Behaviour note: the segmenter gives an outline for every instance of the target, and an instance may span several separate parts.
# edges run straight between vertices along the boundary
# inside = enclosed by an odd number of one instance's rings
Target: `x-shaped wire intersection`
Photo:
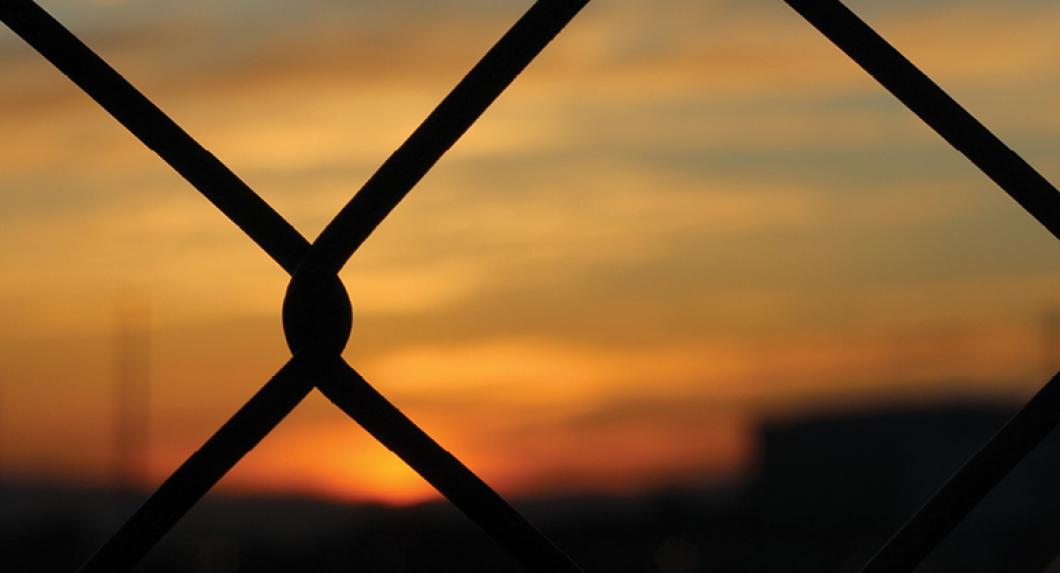
[[[316,387],[336,405],[403,460],[524,564],[538,571],[578,571],[582,570],[462,463],[431,438],[373,388],[340,357],[352,325],[350,301],[337,274],[372,231],[541,50],[558,34],[589,0],[538,0],[472,69],[401,146],[383,164],[311,244],[260,197],[79,40],[31,0],[4,0],[0,5],[0,18],[201,192],[292,276],[283,305],[283,325],[293,357],[149,498],[81,570],[85,572],[111,573],[130,569],[203,495]]]
[[[352,314],[348,295],[337,274],[372,231],[512,81],[589,0],[538,0],[384,163],[311,244],[260,197],[93,52],[31,0],[0,0],[0,18],[203,194],[292,276],[283,305],[283,325],[292,358],[149,498],[81,570],[87,572],[129,571],[216,482],[265,436],[315,387],[389,448],[531,570],[552,572],[581,571],[577,564],[540,533],[478,477],[432,439],[366,382],[340,355],[350,333]],[[1040,221],[1055,236],[1060,237],[1060,193],[838,0],[785,0]],[[911,571],[1030,450],[1060,422],[1060,377],[1059,373],[975,456],[937,494],[864,568],[874,573]]]

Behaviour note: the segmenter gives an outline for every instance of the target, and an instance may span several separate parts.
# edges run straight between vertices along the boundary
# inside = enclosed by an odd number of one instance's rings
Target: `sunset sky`
[[[595,0],[543,53],[365,243],[341,274],[354,306],[354,331],[345,356],[370,382],[502,493],[631,492],[735,478],[753,464],[759,420],[852,405],[978,395],[1001,401],[1029,396],[1059,365],[1046,337],[1046,316],[1060,308],[1060,249],[1051,235],[780,0]],[[111,479],[116,341],[122,307],[148,308],[151,370],[150,485],[163,479],[288,359],[279,316],[288,276],[198,193],[9,30],[0,27],[0,310],[0,475],[104,485]],[[529,1],[126,0],[38,0],[234,171],[311,239],[528,5]],[[853,8],[1051,181],[1060,181],[1060,3],[1037,0],[850,0]],[[223,487],[405,502],[431,497],[431,488],[316,393],[225,478]]]

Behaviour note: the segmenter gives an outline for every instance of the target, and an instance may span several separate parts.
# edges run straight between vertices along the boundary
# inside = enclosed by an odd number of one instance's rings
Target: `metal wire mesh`
[[[312,244],[242,181],[64,27],[31,0],[5,0],[0,5],[0,19],[68,77],[221,210],[292,277],[284,303],[284,329],[293,357],[171,476],[83,567],[84,572],[129,571],[196,502],[315,388],[401,458],[529,569],[540,571],[581,571],[579,566],[519,514],[506,501],[390,403],[340,357],[350,331],[350,303],[337,274],[373,230],[550,41],[562,30],[589,0],[538,0],[472,69],[341,210]],[[785,0],[790,5],[1010,195],[1055,236],[1060,237],[1060,194],[1056,189],[838,0]],[[1017,463],[1060,422],[1060,375],[1054,377],[863,569],[870,572],[911,571]]]

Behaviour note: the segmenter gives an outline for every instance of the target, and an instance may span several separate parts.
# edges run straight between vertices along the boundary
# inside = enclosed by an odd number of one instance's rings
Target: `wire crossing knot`
[[[345,286],[337,275],[327,275],[310,271],[298,271],[290,280],[283,303],[282,316],[285,338],[292,353],[310,354],[314,356],[331,356],[340,354],[348,342],[352,327],[352,306]]]

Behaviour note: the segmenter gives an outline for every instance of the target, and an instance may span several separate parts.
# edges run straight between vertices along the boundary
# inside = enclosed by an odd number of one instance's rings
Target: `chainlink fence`
[[[283,304],[283,328],[293,357],[150,496],[147,500],[80,570],[87,573],[129,571],[231,469],[315,388],[404,461],[528,569],[545,572],[582,571],[575,561],[536,529],[492,489],[366,382],[340,355],[351,331],[351,303],[337,274],[373,230],[520,73],[589,1],[585,0],[538,0],[497,42],[339,212],[312,243],[306,239],[258,195],[89,48],[32,0],[1,0],[0,19],[204,195],[292,277]],[[802,16],[1003,189],[1050,232],[1060,239],[1060,192],[838,0],[784,0]],[[1060,422],[1060,373],[1052,378],[862,569],[874,573],[912,571],[1011,469]]]

